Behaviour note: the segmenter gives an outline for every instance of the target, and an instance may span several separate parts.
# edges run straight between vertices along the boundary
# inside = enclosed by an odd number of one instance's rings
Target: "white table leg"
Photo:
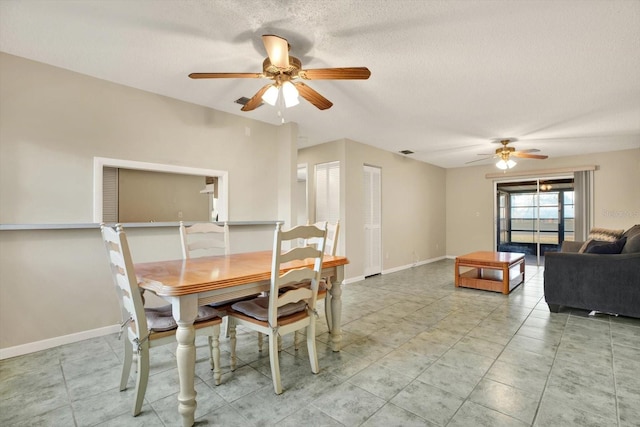
[[[193,324],[197,315],[198,303],[197,295],[187,295],[174,298],[172,302],[173,314],[178,326],[176,336],[178,344],[176,352],[178,372],[179,376],[180,386],[178,411],[182,417],[182,423],[183,427],[192,427],[195,421],[196,399],[196,392],[194,386],[196,352],[195,343],[195,330]]]
[[[342,334],[341,327],[341,319],[342,303],[341,298],[342,290],[341,288],[344,277],[344,270],[343,266],[337,267],[335,281],[332,281],[332,286],[329,291],[331,295],[330,301],[331,305],[331,315],[332,319],[331,336],[332,350],[335,352],[340,351],[341,347]]]

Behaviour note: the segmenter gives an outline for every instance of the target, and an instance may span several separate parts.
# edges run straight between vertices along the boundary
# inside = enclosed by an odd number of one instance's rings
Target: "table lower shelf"
[[[459,275],[458,282],[458,286],[497,292],[507,294],[524,281],[524,273],[520,271],[519,266],[515,266],[510,269],[508,284],[503,278],[502,270],[483,268],[474,268]]]

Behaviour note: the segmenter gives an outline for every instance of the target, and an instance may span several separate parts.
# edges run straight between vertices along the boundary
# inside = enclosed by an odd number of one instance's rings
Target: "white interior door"
[[[315,221],[325,221],[334,223],[340,219],[340,161],[318,164],[315,167]]]
[[[364,227],[365,235],[364,250],[365,256],[364,277],[382,273],[381,222],[381,169],[379,168],[365,165],[363,170],[364,190]]]

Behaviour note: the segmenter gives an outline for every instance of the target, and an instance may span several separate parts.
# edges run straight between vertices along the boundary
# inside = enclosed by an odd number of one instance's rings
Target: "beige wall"
[[[640,222],[640,149],[635,149],[604,153],[547,159],[543,161],[531,160],[520,160],[513,173],[531,171],[531,178],[546,170],[592,165],[597,165],[599,169],[594,172],[594,226],[618,229],[625,229]],[[493,203],[494,179],[485,179],[486,173],[495,173],[499,171],[492,165],[448,169],[446,173],[447,194],[446,199],[447,220],[446,228],[447,256],[456,256],[479,250],[492,250],[494,243],[494,216]],[[503,177],[508,180],[508,173]]]
[[[118,222],[155,222],[186,221],[210,221],[209,202],[210,194],[200,192],[205,186],[205,177],[198,176],[127,169],[120,168],[118,172]]]
[[[362,207],[364,203],[363,165],[381,167],[382,227],[382,269],[386,272],[444,256],[445,252],[445,169],[434,166],[350,140],[340,140],[308,148],[299,151],[299,163],[309,163],[310,211],[312,218],[315,212],[314,199],[314,165],[332,161],[341,161],[341,233],[338,251],[347,255],[351,263],[346,267],[345,276],[349,279],[362,277],[364,269],[364,224]]]
[[[293,184],[286,182],[286,177],[295,176],[297,129],[295,125],[274,126],[115,84],[6,54],[0,54],[0,224],[37,224],[90,223],[93,218],[93,157],[101,157],[229,171],[229,221],[260,221],[289,220]],[[0,231],[0,349],[7,348],[115,325],[119,320],[119,312],[98,228],[76,229]],[[134,262],[179,258],[181,254],[177,227],[128,229]],[[271,249],[273,226],[233,226],[231,230],[231,247],[234,252]]]
[[[273,168],[282,160],[281,152],[285,145],[288,158],[297,141],[284,130],[298,131],[294,125],[275,126],[134,89],[2,53],[0,57],[0,192],[0,223],[80,223],[92,221],[93,157],[101,157],[229,171],[229,220],[236,221],[278,219],[278,202],[274,203],[275,194],[264,189],[280,189],[280,184]],[[250,128],[250,136],[246,136],[245,128]],[[290,168],[290,158],[284,166]]]

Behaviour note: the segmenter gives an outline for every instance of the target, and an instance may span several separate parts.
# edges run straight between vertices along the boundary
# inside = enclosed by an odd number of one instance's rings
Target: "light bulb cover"
[[[291,83],[291,82],[287,81],[282,84],[282,93],[284,100],[286,108],[292,107],[299,104],[299,98],[298,100],[299,93],[296,87]]]
[[[278,98],[279,92],[278,88],[274,85],[271,85],[267,90],[262,96],[262,100],[268,104],[272,106],[275,106]]]
[[[518,163],[511,159],[507,161],[503,160],[505,159],[501,159],[496,163],[496,167],[502,170],[510,169],[514,167],[514,166]]]

